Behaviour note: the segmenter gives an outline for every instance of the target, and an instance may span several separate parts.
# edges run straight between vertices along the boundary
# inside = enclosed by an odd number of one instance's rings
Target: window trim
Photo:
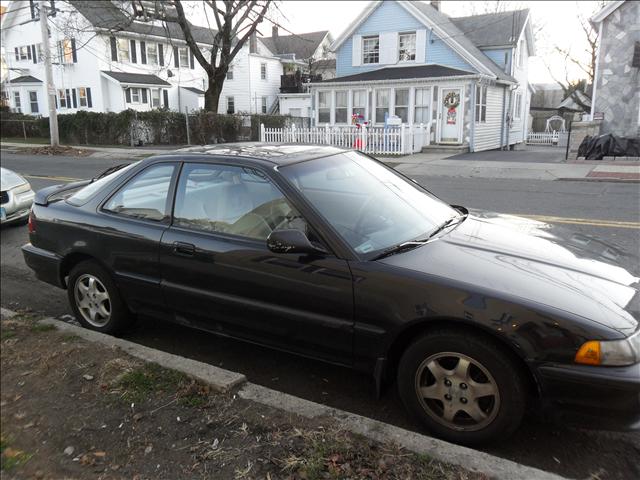
[[[173,217],[173,211],[175,200],[175,195],[177,180],[178,176],[182,169],[182,162],[170,161],[159,161],[148,165],[141,169],[135,170],[123,179],[100,201],[96,209],[96,213],[116,218],[122,220],[144,223],[148,225],[161,225],[166,226],[171,225]],[[133,180],[144,172],[152,168],[164,165],[171,165],[174,167],[167,194],[165,209],[167,213],[164,219],[158,221],[137,217],[129,216],[109,210],[103,207],[122,189],[125,188],[128,183]]]
[[[29,90],[28,92],[27,90],[29,101],[30,110],[32,114],[40,114],[39,110],[39,106],[38,91],[36,90]],[[35,102],[31,98],[31,94],[35,94],[36,97]],[[34,113],[33,108],[34,102],[35,103],[36,109]]]
[[[233,95],[229,95],[227,96],[226,97],[226,113],[229,114],[229,110],[230,102],[233,106],[233,112],[230,113],[234,114],[236,113],[235,106],[235,96]],[[231,103],[230,101],[231,99]]]
[[[268,80],[268,72],[267,63],[265,62],[261,62],[260,65],[260,79],[266,81]],[[263,74],[263,67],[264,69],[264,77]]]
[[[488,121],[486,119],[487,109],[487,103],[488,89],[487,85],[476,84],[475,87],[474,117],[474,124],[484,124]],[[484,119],[483,117],[482,112],[484,107]],[[483,96],[484,98],[484,104],[483,101]]]
[[[380,35],[369,35],[367,36],[363,36],[362,39],[361,49],[362,53],[362,65],[376,65],[380,64]],[[377,39],[377,62],[365,62],[366,57],[367,59],[367,54],[365,49],[365,45],[367,40]]]
[[[145,48],[146,64],[149,65],[155,66],[159,66],[159,47],[157,43],[153,42],[145,42]],[[149,60],[153,57],[149,55],[150,48],[154,48],[155,50],[155,63],[154,63]]]
[[[417,48],[417,31],[407,31],[405,32],[401,32],[398,34],[398,38],[397,53],[398,51],[397,59],[398,63],[409,63],[416,62]],[[413,59],[405,60],[401,58],[401,36],[413,36],[414,38],[413,55]]]
[[[179,68],[190,68],[190,64],[189,49],[188,47],[178,47],[178,60]],[[185,54],[186,58],[184,65],[182,61],[183,59],[182,57],[183,53]]]

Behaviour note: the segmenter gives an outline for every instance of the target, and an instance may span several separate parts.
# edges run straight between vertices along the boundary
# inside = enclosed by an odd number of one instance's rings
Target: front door
[[[208,330],[344,364],[351,363],[353,336],[353,301],[352,278],[347,262],[330,254],[320,257],[296,254],[275,254],[266,247],[266,237],[275,229],[302,229],[312,241],[313,233],[311,228],[273,182],[260,171],[238,165],[199,163],[185,163],[178,182],[172,224],[162,236],[160,251],[163,291],[167,304],[173,309],[176,321]]]
[[[441,88],[440,107],[441,111],[440,120],[440,143],[446,143],[457,144],[461,143],[461,135],[463,118],[462,114],[461,97],[461,88]]]

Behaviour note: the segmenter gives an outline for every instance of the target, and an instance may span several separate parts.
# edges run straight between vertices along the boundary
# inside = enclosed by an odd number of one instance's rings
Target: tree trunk
[[[221,75],[217,71],[216,74],[209,76],[208,83],[208,87],[205,93],[205,104],[204,109],[211,112],[218,113],[220,97],[224,83],[224,76],[227,74]]]

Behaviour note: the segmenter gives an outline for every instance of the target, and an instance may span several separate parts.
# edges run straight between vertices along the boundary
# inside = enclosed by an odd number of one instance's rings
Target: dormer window
[[[416,57],[416,32],[411,32],[409,33],[403,33],[399,34],[399,54],[398,59],[400,62],[404,62],[415,61]]]
[[[375,35],[377,36],[363,37],[362,42],[363,64],[379,64],[379,36]]]

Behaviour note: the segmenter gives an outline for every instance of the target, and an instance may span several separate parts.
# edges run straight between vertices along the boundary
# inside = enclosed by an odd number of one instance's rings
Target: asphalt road
[[[373,381],[368,377],[345,369],[188,329],[151,320],[141,320],[126,337],[130,340],[246,374],[250,381],[308,399],[412,429],[416,428],[405,415],[393,385],[388,389],[380,400],[375,400]],[[638,222],[640,218],[640,185],[602,182],[567,182],[417,177],[418,181],[448,202],[492,211],[560,218],[559,222],[572,222],[569,226],[582,233],[597,236],[630,250],[640,248],[639,229],[616,227],[615,221]],[[529,415],[522,427],[509,442],[484,449],[491,453],[574,478],[640,479],[640,433],[612,433],[582,430],[551,423],[535,415]],[[37,281],[23,262],[19,247],[27,241],[26,227],[15,226],[1,229],[1,305],[7,308],[26,309],[56,317],[70,315],[65,292]],[[1,165],[27,175],[35,189],[77,178],[89,178],[105,168],[122,162],[115,160],[17,155],[3,153]]]

